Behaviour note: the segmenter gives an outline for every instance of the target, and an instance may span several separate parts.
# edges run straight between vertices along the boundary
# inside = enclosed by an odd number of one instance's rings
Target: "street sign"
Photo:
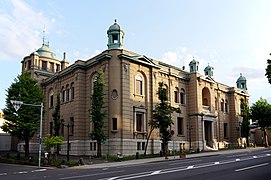
[[[11,103],[16,111],[18,111],[21,106],[23,103],[24,102],[20,101],[10,100]]]

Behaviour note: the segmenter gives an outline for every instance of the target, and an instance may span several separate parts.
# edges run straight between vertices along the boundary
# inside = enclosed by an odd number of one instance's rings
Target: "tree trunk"
[[[98,141],[97,139],[97,157],[102,157],[101,148],[101,141]]]
[[[28,158],[29,158],[29,139],[25,139],[25,157]]]
[[[145,157],[146,155],[146,153],[148,145],[149,139],[153,130],[155,129],[153,127],[148,135],[146,144],[144,154]]]
[[[266,127],[264,130],[264,134],[265,146],[269,146],[267,132]]]

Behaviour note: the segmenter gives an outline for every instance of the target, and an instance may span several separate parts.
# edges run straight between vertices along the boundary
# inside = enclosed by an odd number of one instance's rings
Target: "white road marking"
[[[227,156],[228,157],[233,157],[242,156],[246,156],[248,154],[246,153],[244,154],[238,154]]]
[[[257,156],[253,156],[253,158],[257,158]]]
[[[39,169],[35,170],[30,171],[32,172],[42,172],[48,170],[46,169]]]
[[[100,175],[110,174],[115,173],[123,172],[123,170],[119,171],[105,172],[103,173],[89,174],[84,175],[72,176],[60,178],[61,180],[70,179],[74,179],[88,177]]]
[[[240,161],[239,157],[237,160],[236,158],[236,161]]]
[[[153,175],[158,174],[162,171],[161,170],[155,171],[154,172],[150,174]]]
[[[220,163],[221,162],[215,162],[214,164],[216,165]]]
[[[191,169],[194,168],[194,165],[190,166],[188,166],[187,169]]]
[[[270,154],[267,154],[267,156],[270,156]]]
[[[191,163],[199,162],[203,160],[198,160],[190,161],[192,160],[188,161],[182,161],[177,163],[173,163],[169,164],[171,166],[184,164]]]
[[[1,176],[7,175],[7,173],[0,173],[0,177]]]
[[[111,178],[107,179],[109,180],[114,180],[118,178],[119,177],[113,177]]]
[[[270,163],[263,163],[265,164],[261,164],[253,166],[248,167],[235,170],[237,172],[250,169],[259,167],[268,165]]]

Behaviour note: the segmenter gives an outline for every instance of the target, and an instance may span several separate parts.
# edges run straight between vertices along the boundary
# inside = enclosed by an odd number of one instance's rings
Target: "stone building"
[[[241,75],[237,81],[237,87],[231,87],[215,81],[214,76],[214,68],[208,65],[202,75],[198,70],[199,63],[194,58],[189,65],[189,71],[164,63],[152,58],[123,49],[124,32],[116,21],[107,31],[108,39],[108,48],[96,56],[86,60],[78,60],[69,66],[64,53],[63,61],[56,59],[54,53],[49,48],[49,43],[43,43],[42,47],[22,60],[22,71],[29,70],[33,78],[38,79],[45,96],[45,112],[43,128],[43,135],[53,133],[53,121],[52,114],[55,108],[57,95],[61,98],[61,116],[62,122],[61,133],[66,140],[60,152],[65,154],[67,150],[67,139],[68,131],[67,124],[71,125],[69,129],[70,155],[96,155],[96,142],[92,140],[89,135],[93,128],[90,118],[90,111],[92,88],[98,71],[102,70],[104,74],[105,86],[105,109],[107,113],[104,128],[107,138],[106,142],[102,145],[102,153],[114,155],[118,153],[125,155],[137,154],[136,152],[143,153],[147,137],[150,130],[148,123],[152,118],[152,111],[158,101],[157,91],[159,82],[163,82],[167,88],[171,106],[180,108],[181,113],[172,113],[174,124],[170,129],[174,131],[173,140],[169,142],[169,149],[179,149],[179,144],[184,142],[186,149],[201,150],[224,148],[230,145],[235,146],[240,135],[240,125],[242,121],[240,114],[240,104],[242,100],[248,101],[249,96],[247,92],[246,79]],[[161,143],[158,129],[152,133],[147,153],[158,153],[161,148]]]

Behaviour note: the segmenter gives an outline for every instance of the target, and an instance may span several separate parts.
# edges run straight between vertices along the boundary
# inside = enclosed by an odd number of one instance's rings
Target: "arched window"
[[[50,108],[53,107],[54,101],[54,93],[52,89],[49,91],[49,106]]]
[[[66,101],[69,101],[70,99],[70,88],[68,84],[66,87]]]
[[[65,102],[65,89],[63,85],[61,90],[62,94],[61,96],[62,98],[62,102]]]
[[[222,99],[221,102],[221,111],[224,112],[224,99]]]
[[[144,87],[144,80],[142,76],[143,75],[137,74],[135,77],[135,94],[138,95],[144,95],[144,91],[143,93]]]
[[[215,99],[215,110],[218,110],[218,101],[216,96]]]
[[[91,94],[93,94],[94,90],[94,84],[97,80],[98,74],[96,73],[94,74],[93,75],[91,79]]]
[[[210,92],[208,88],[204,87],[202,91],[202,105],[205,106],[210,106]]]
[[[228,110],[228,102],[229,101],[225,100],[225,111],[227,114]]]
[[[185,90],[182,88],[180,92],[180,103],[182,104],[186,104],[186,97]]]
[[[175,103],[179,103],[179,89],[176,87],[174,91],[174,101]]]
[[[71,86],[71,100],[75,99],[74,98],[74,83],[72,81]]]

